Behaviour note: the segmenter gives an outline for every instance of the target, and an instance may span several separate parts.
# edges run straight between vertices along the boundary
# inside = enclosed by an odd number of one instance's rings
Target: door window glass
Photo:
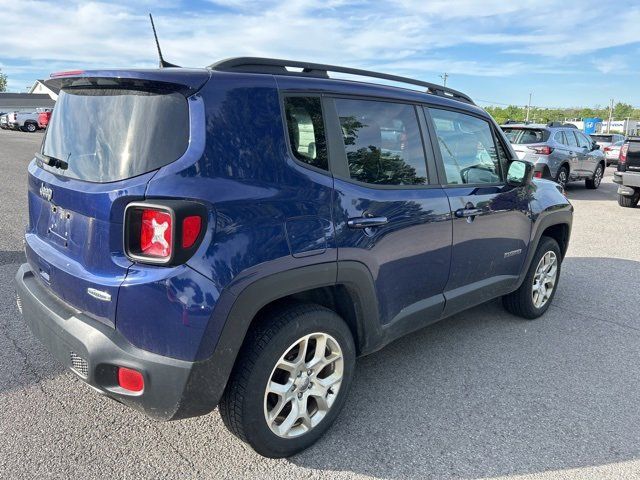
[[[289,139],[294,156],[300,161],[321,169],[328,170],[328,158],[320,97],[286,97],[285,102],[285,112]]]
[[[587,139],[584,135],[578,132],[574,132],[578,140],[578,143],[580,147],[585,148],[590,148],[591,146],[591,141]]]
[[[571,147],[577,147],[578,145],[578,143],[575,135],[573,134],[576,132],[572,132],[568,131],[566,133],[567,142],[568,140],[568,145]]]
[[[438,142],[444,165],[447,183],[452,184],[498,183],[502,181],[500,163],[490,125],[487,121],[476,117],[457,112],[437,109],[429,109],[435,126]]]
[[[424,149],[414,106],[410,105],[366,100],[336,99],[335,102],[341,126],[350,176],[354,180],[377,185],[424,185],[428,182]]]

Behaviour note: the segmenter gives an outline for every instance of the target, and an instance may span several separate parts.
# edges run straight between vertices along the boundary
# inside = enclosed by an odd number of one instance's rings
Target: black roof
[[[46,108],[54,108],[55,102],[49,95],[45,94],[12,93],[0,93],[0,111],[4,112],[8,111],[25,109]]]

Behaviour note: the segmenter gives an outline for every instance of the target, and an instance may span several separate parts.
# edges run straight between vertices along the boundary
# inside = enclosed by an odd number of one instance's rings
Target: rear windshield
[[[126,89],[82,88],[61,91],[48,127],[43,147],[43,154],[68,162],[68,169],[62,170],[46,166],[45,168],[57,174],[92,182],[110,182],[128,178],[145,173],[177,160],[186,150],[189,139],[189,120],[187,99],[179,93],[161,93]]]
[[[504,127],[503,130],[509,141],[513,144],[529,144],[546,142],[549,137],[549,133],[547,130],[526,128],[514,128]]]
[[[590,135],[590,136],[594,141],[599,142],[612,142],[613,136],[611,135]]]

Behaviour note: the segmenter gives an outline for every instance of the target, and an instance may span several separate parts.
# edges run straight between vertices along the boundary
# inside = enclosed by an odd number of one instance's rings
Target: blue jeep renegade
[[[41,149],[29,166],[29,225],[25,234],[26,262],[16,274],[18,304],[30,328],[55,357],[95,389],[156,419],[177,419],[210,413],[217,405],[227,428],[265,457],[288,456],[314,443],[329,427],[345,404],[357,357],[374,352],[400,336],[498,296],[510,312],[530,320],[543,314],[553,300],[571,230],[572,208],[556,183],[532,178],[532,165],[518,160],[498,125],[463,93],[417,80],[334,66],[259,58],[236,58],[197,70],[181,69],[67,72],[53,75],[48,84],[62,89]],[[411,84],[422,91],[329,78],[330,71]]]

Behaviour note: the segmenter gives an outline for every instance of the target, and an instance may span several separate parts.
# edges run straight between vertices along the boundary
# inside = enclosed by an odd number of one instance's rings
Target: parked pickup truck
[[[38,112],[10,112],[8,115],[8,125],[11,129],[31,132],[35,132],[39,129],[38,122]]]
[[[631,208],[635,208],[638,204],[640,200],[640,135],[633,137],[628,137],[621,148],[618,163],[617,172],[614,172],[614,182],[618,184],[618,202],[620,206]]]
[[[8,115],[7,113],[3,113],[1,114],[0,115],[0,128],[3,129],[8,129]]]

